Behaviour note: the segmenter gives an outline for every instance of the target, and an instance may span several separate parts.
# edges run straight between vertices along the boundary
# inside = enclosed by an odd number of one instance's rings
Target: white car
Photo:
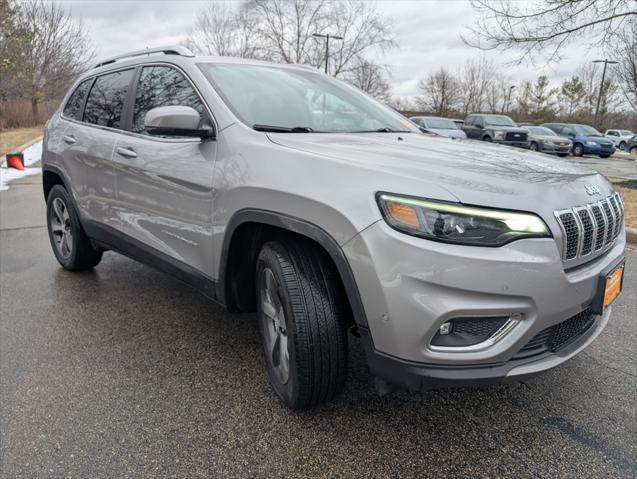
[[[636,134],[629,130],[621,130],[615,129],[613,130],[607,130],[604,136],[611,140],[618,149],[622,151],[626,151],[627,142]]]

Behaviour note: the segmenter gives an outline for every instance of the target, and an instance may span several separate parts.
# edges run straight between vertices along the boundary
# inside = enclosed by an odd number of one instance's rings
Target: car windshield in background
[[[526,129],[530,131],[533,135],[542,136],[558,136],[557,134],[548,128],[544,127],[534,126],[527,126]]]
[[[602,136],[601,133],[594,128],[586,125],[576,125],[573,128],[577,135],[593,136]]]
[[[313,71],[305,71],[298,68],[237,64],[201,63],[200,68],[235,115],[248,126],[261,131],[269,131],[298,133],[307,132],[418,132],[418,128],[399,114],[352,87],[342,82]]]
[[[635,134],[632,131],[628,130],[621,130],[621,135],[624,136],[631,136]]]
[[[440,118],[426,118],[425,122],[428,128],[437,129],[459,129],[458,125],[454,121],[446,119]]]
[[[489,116],[485,118],[485,124],[493,126],[510,126],[514,127],[517,126],[511,119],[505,116]]]

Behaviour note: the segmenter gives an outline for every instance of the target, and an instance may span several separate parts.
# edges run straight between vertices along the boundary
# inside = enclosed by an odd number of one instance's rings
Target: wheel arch
[[[232,216],[226,229],[221,255],[217,288],[217,296],[227,307],[231,311],[253,311],[255,307],[256,291],[254,272],[257,257],[261,247],[266,242],[275,239],[298,237],[312,241],[320,246],[333,263],[338,273],[349,304],[354,321],[359,326],[367,328],[367,320],[353,273],[342,249],[336,240],[326,231],[320,227],[303,219],[271,211],[256,209],[245,209],[237,212]]]

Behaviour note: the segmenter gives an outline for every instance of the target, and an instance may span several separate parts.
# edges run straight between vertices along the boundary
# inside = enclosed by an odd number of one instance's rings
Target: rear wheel
[[[484,141],[488,142],[492,142],[492,138],[490,136],[486,135],[481,139]]]
[[[637,146],[634,146],[630,148],[629,152],[632,154],[637,154]]]
[[[529,149],[532,151],[538,151],[538,144],[535,142],[531,142],[529,146]]]
[[[626,150],[627,145],[625,141],[621,141],[623,142],[620,142],[619,147],[618,145],[619,150],[623,151],[627,151]]]
[[[584,152],[583,147],[583,145],[576,143],[573,147],[573,155],[576,156],[583,156]]]
[[[71,201],[68,191],[61,185],[56,185],[50,190],[47,200],[47,224],[50,242],[55,256],[59,263],[67,270],[78,271],[89,269],[97,265],[102,257],[102,251],[94,248],[84,231],[79,221],[79,217]]]
[[[342,389],[345,381],[347,365],[347,329],[345,299],[334,265],[322,250],[311,242],[292,240],[267,242],[262,248],[257,261],[257,312],[270,382],[277,394],[290,409],[308,409],[330,400]]]

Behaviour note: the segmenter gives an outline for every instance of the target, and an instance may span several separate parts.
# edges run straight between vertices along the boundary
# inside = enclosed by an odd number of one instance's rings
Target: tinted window
[[[132,131],[139,133],[146,133],[144,129],[144,121],[146,113],[153,108],[172,105],[187,106],[192,107],[202,115],[204,110],[202,102],[185,76],[174,68],[161,66],[143,67],[136,92],[135,103],[133,113]]]
[[[97,78],[92,88],[88,97],[84,114],[84,121],[94,124],[115,128],[121,128],[121,117],[129,85],[133,74],[133,70],[125,70],[101,76]]]
[[[81,120],[82,115],[82,108],[92,80],[92,78],[81,83],[72,94],[64,108],[63,113],[64,117]]]

